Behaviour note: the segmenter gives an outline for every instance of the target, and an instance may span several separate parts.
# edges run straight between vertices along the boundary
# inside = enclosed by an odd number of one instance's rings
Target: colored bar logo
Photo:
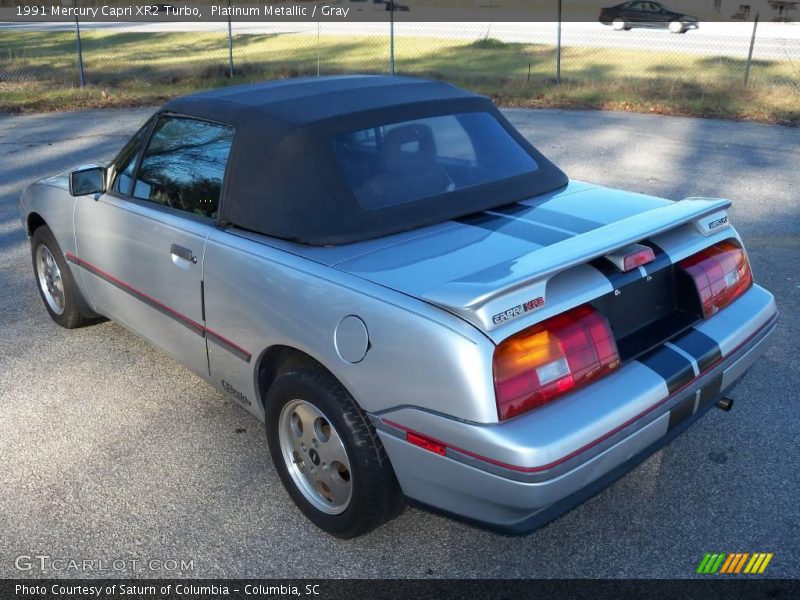
[[[706,553],[696,570],[697,574],[762,574],[773,557],[773,553]]]

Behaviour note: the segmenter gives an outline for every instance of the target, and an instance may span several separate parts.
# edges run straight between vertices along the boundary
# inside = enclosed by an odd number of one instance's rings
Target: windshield
[[[339,135],[334,138],[334,151],[346,179],[360,205],[365,209],[374,210],[406,204],[419,200],[532,172],[538,169],[536,161],[511,136],[491,114],[484,112],[471,112],[419,119],[383,125]]]

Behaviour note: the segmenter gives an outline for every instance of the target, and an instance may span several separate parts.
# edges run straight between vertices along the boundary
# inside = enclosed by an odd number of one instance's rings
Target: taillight
[[[703,250],[680,262],[679,266],[692,277],[700,299],[704,318],[708,318],[730,303],[751,287],[753,280],[747,256],[739,244],[731,240],[726,240]]]
[[[499,418],[504,420],[547,403],[567,392],[582,386],[619,367],[620,360],[615,341],[607,320],[589,305],[583,305],[515,334],[497,346],[494,356],[494,379]]]

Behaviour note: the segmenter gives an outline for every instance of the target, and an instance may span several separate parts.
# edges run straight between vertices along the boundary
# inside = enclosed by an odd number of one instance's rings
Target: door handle
[[[172,244],[170,249],[173,256],[177,257],[195,264],[197,263],[197,258],[190,249],[184,247],[176,244]]]

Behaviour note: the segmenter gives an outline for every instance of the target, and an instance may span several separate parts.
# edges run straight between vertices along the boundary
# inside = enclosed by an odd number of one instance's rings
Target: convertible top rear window
[[[517,143],[492,115],[486,112],[467,112],[405,121],[377,126],[339,135],[334,138],[334,152],[344,175],[358,203],[365,209],[372,210],[392,207],[536,171],[538,166],[534,158]]]

